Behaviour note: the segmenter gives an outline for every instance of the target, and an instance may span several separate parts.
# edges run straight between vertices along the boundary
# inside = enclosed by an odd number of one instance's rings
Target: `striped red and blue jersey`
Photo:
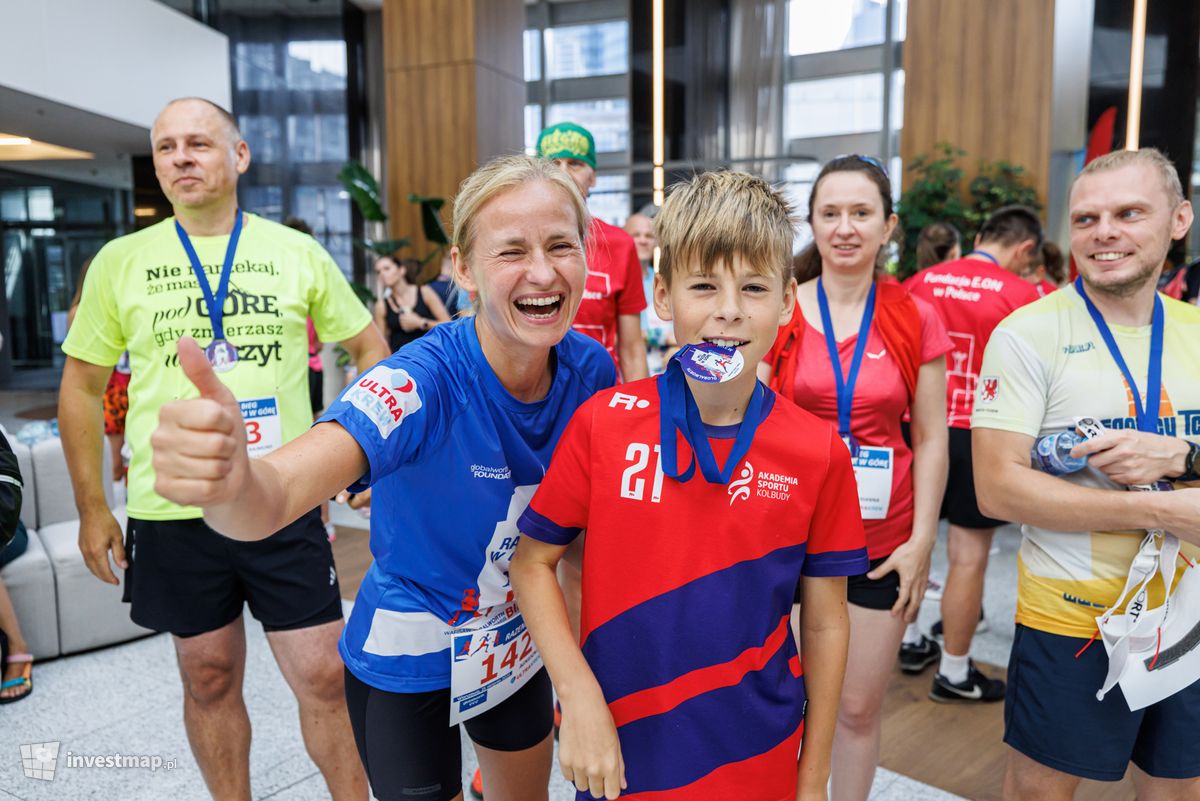
[[[708,800],[777,801],[794,799],[806,696],[800,663],[788,623],[795,590],[801,577],[832,577],[866,573],[868,561],[855,481],[847,449],[827,423],[768,392],[769,411],[728,484],[710,484],[698,473],[685,484],[664,476],[660,462],[659,396],[653,378],[598,393],[577,410],[559,442],[547,473],[517,525],[523,534],[551,544],[567,545],[584,529],[581,649],[602,688],[618,729],[629,787],[620,797],[642,801]],[[719,464],[729,457],[737,426],[707,431]],[[676,444],[681,466],[691,461],[690,448],[680,436]]]

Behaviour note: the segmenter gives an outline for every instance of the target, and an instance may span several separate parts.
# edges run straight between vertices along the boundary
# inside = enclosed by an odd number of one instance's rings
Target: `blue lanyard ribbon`
[[[1132,395],[1136,410],[1138,430],[1147,433],[1158,433],[1159,411],[1161,396],[1162,362],[1165,315],[1162,299],[1156,293],[1151,325],[1151,337],[1145,403],[1144,405],[1136,384],[1109,327],[1098,309],[1087,295],[1081,277],[1077,277],[1074,284],[1111,355],[1122,373]]]
[[[817,298],[821,316],[825,339],[837,388],[836,399],[837,403],[839,435],[849,443],[853,441],[850,433],[851,417],[854,391],[866,346],[875,306],[876,288],[873,282],[870,288],[859,329],[857,340],[847,376],[843,374],[827,298],[823,287],[822,278],[817,279]]]
[[[999,260],[994,255],[982,250],[977,249],[972,251],[969,255],[981,257],[983,259],[988,261],[997,266],[1001,266]]]
[[[666,371],[656,379],[660,402],[660,453],[664,475],[684,483],[691,479],[698,463],[705,479],[710,483],[727,485],[737,465],[749,451],[757,428],[769,413],[773,404],[767,402],[767,390],[760,382],[756,383],[730,454],[723,469],[718,465],[696,403],[677,357],[672,357]],[[676,431],[681,432],[693,452],[693,456],[687,468],[681,471],[678,466]]]
[[[242,227],[242,213],[238,207],[234,224],[227,247],[216,293],[214,294],[199,258],[187,234],[176,218],[175,223],[176,231],[190,262],[200,289],[208,306],[214,341],[224,339],[223,322],[223,306],[227,297],[234,258]]]

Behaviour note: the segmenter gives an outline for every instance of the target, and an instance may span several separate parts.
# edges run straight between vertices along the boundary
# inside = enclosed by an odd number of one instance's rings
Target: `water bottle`
[[[1075,445],[1086,440],[1073,430],[1066,430],[1042,437],[1037,440],[1031,454],[1033,467],[1051,475],[1059,476],[1077,472],[1087,465],[1087,457],[1071,457],[1070,452]]]

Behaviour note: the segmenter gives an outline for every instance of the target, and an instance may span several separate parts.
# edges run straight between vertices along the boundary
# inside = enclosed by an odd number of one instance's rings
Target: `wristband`
[[[1184,468],[1184,472],[1174,479],[1178,481],[1191,482],[1200,480],[1200,444],[1188,441],[1189,450],[1185,457]]]

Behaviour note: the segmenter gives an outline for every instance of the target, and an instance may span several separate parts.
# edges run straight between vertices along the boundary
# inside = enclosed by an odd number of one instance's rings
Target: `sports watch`
[[[1185,457],[1184,465],[1185,469],[1183,473],[1173,480],[1187,482],[1200,481],[1200,445],[1195,442],[1188,441],[1188,452]]]

